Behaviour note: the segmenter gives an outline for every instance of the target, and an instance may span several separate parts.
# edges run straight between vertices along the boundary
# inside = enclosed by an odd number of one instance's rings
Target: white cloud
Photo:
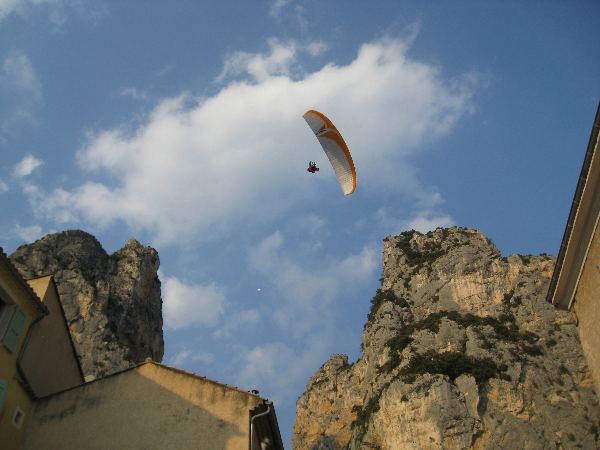
[[[373,272],[381,266],[381,261],[380,257],[381,251],[378,247],[373,246],[371,247],[364,247],[360,254],[348,256],[339,265],[340,276],[348,280],[348,282],[367,282],[371,280],[373,276]]]
[[[13,11],[17,12],[21,12],[27,6],[34,5],[38,5],[42,3],[56,3],[58,0],[0,0],[0,20],[6,16]]]
[[[236,76],[245,73],[249,75],[257,82],[264,82],[267,78],[275,76],[284,76],[289,77],[292,64],[296,62],[296,54],[299,46],[293,41],[282,43],[276,38],[270,38],[268,42],[270,49],[269,54],[265,55],[258,53],[236,52],[228,58],[225,62],[223,70],[216,81],[221,81],[228,75]]]
[[[247,386],[251,389],[268,390],[270,399],[279,405],[291,394],[299,382],[305,382],[311,375],[315,368],[325,357],[326,341],[320,337],[307,340],[305,349],[300,353],[280,342],[267,343],[250,349],[243,349],[240,353],[242,369],[239,373],[237,383],[241,386]]]
[[[183,349],[174,355],[170,360],[170,364],[175,367],[180,367],[188,361],[201,362],[205,364],[210,364],[214,362],[215,358],[214,354],[207,352],[193,352],[187,349]]]
[[[296,219],[296,226],[309,233],[312,234],[316,233],[317,231],[321,231],[326,224],[326,221],[322,218],[314,214],[308,214],[300,217]]]
[[[129,88],[122,88],[121,91],[121,95],[124,96],[128,96],[132,98],[133,99],[148,99],[148,96],[146,91],[139,92],[135,87],[131,87]]]
[[[455,225],[454,220],[448,215],[443,213],[439,210],[438,206],[444,203],[444,200],[436,190],[430,188],[428,189],[423,189],[417,203],[417,210],[414,214],[413,218],[401,224],[400,229],[396,229],[397,233],[407,230],[413,229],[422,233],[426,233],[440,227],[450,227]]]
[[[43,165],[43,161],[37,159],[31,155],[27,155],[15,166],[14,171],[15,177],[22,178],[29,175],[39,166]]]
[[[0,181],[0,194],[2,194],[8,191],[9,189],[8,185],[4,182],[1,179]]]
[[[232,314],[225,318],[225,326],[215,332],[213,336],[217,338],[228,338],[235,335],[235,333],[240,331],[244,326],[251,325],[255,325],[259,323],[261,319],[259,312],[255,309],[251,309],[239,312],[233,312]]]
[[[451,227],[455,225],[454,221],[450,216],[433,212],[425,211],[421,211],[416,216],[401,227],[402,229],[397,230],[397,234],[403,231],[413,229],[422,233],[426,233],[434,230],[440,227],[446,228],[447,227]]]
[[[306,49],[309,53],[309,54],[313,56],[317,56],[321,54],[328,49],[328,45],[321,41],[317,41],[319,42],[313,42],[307,45]]]
[[[282,259],[275,275],[277,277],[273,281],[281,296],[282,302],[274,312],[275,321],[280,328],[289,330],[298,336],[308,333],[318,327],[331,312],[328,307],[336,297],[339,290],[339,282],[335,277],[327,273],[320,273],[315,268],[311,271],[306,270],[289,260]]]
[[[282,9],[292,1],[290,0],[275,0],[273,4],[271,6],[269,10],[269,15],[272,17],[278,18],[280,14]]]
[[[175,277],[169,277],[163,278],[161,275],[163,302],[163,315],[165,324],[169,329],[176,330],[185,328],[191,325],[198,324],[209,326],[215,326],[225,311],[226,297],[224,288],[217,286],[214,282],[206,285],[186,284]]]
[[[306,14],[306,9],[299,5],[295,5],[294,10],[295,18],[300,28],[300,29],[304,31],[308,29],[309,22],[308,21],[305,16]]]
[[[171,362],[172,366],[177,367],[178,367],[182,366],[184,362],[188,360],[189,356],[191,355],[191,351],[189,350],[181,350],[181,351],[177,353],[171,358]]]
[[[323,170],[318,180],[303,177],[306,160],[322,154],[301,116],[308,108],[324,111],[333,119],[351,147],[355,164],[361,174],[356,195],[369,195],[379,192],[401,192],[418,198],[425,195],[404,157],[448,132],[456,121],[471,110],[471,98],[476,88],[476,77],[450,82],[443,79],[439,69],[406,57],[408,45],[404,40],[388,38],[362,45],[356,59],[346,66],[326,65],[319,71],[294,78],[290,73],[300,73],[297,63],[298,45],[270,40],[271,50],[266,55],[239,53],[228,59],[223,74],[246,74],[249,81],[233,80],[212,97],[197,99],[187,93],[160,102],[148,117],[146,123],[136,129],[118,128],[89,134],[87,144],[77,153],[82,168],[93,173],[110,173],[113,185],[89,182],[69,191],[61,190],[37,196],[38,210],[52,217],[74,217],[105,225],[121,219],[134,229],[148,231],[156,237],[153,244],[181,242],[192,237],[201,241],[224,235],[237,224],[264,223],[280,216],[293,206],[309,201],[317,190],[327,186],[335,196],[339,187],[332,171]]]
[[[306,12],[305,8],[300,5],[296,5],[295,4],[293,8],[289,7],[290,13],[286,15],[287,6],[292,4],[291,0],[276,0],[271,6],[269,10],[269,15],[279,21],[283,20],[286,17],[290,17],[295,20],[301,30],[305,31],[308,27],[308,21],[305,17]]]
[[[22,13],[26,7],[34,6],[38,6],[44,4],[57,4],[62,3],[62,0],[0,0],[0,19],[4,18],[7,15],[11,12],[15,11],[16,12]]]
[[[281,343],[268,343],[257,347],[244,354],[245,364],[239,375],[240,379],[244,381],[239,383],[250,386],[258,386],[265,379],[273,380],[276,384],[271,388],[275,392],[281,389],[286,382],[286,378],[294,371],[290,371],[290,367],[298,367],[294,360],[294,351],[288,347]],[[287,376],[282,376],[285,372]]]
[[[49,195],[40,190],[38,186],[28,183],[24,183],[23,188],[23,193],[29,198],[30,202],[34,208],[36,215],[46,215],[58,224],[62,226],[66,224],[74,225],[78,223],[79,219],[76,215],[76,210],[71,209],[72,201],[72,195],[68,191],[61,189],[56,189]]]
[[[266,276],[275,290],[277,300],[276,305],[269,310],[272,318],[280,329],[284,329],[298,338],[320,328],[321,321],[329,315],[328,307],[335,298],[339,289],[339,282],[333,274],[314,267],[309,270],[304,269],[285,255],[284,239],[281,232],[277,231],[250,250],[248,260],[251,268]]]
[[[160,78],[173,70],[173,65],[171,64],[167,64],[161,69],[157,72],[157,74]]]
[[[260,244],[252,249],[249,254],[249,262],[252,267],[262,273],[268,274],[273,272],[278,267],[277,254],[277,250],[283,245],[283,237],[280,231],[276,231],[275,233],[261,241]]]
[[[3,104],[3,109],[1,117],[2,121],[2,132],[6,134],[14,133],[14,128],[19,125],[25,123],[37,123],[36,115],[43,103],[42,84],[38,78],[36,72],[30,59],[24,55],[15,55],[4,59],[0,73],[0,100]]]
[[[334,325],[342,307],[347,306],[348,298],[341,295],[353,292],[358,286],[372,281],[374,271],[380,268],[381,250],[375,245],[365,246],[356,254],[351,254],[342,259],[329,254],[325,259],[318,253],[303,262],[281,231],[276,231],[256,244],[248,253],[248,264],[264,277],[272,295],[272,303],[264,304],[260,314],[269,313],[262,319],[268,326],[270,318],[280,330],[285,331],[285,338],[297,343],[292,347],[283,341],[264,343],[249,349],[245,348],[239,350],[242,369],[239,375],[239,385],[265,388],[282,398],[290,394],[300,380],[306,380],[327,355],[331,348],[331,343],[340,338],[340,330]],[[318,232],[324,232],[319,227]]]
[[[81,18],[96,20],[100,17],[104,16],[108,13],[106,5],[89,2],[83,2],[80,0],[0,0],[0,21],[14,11],[26,19],[32,13],[40,13],[45,14],[48,20],[53,26],[53,32],[60,32],[63,24],[67,21],[70,16],[76,15]]]
[[[450,227],[455,225],[454,219],[450,216],[440,211],[434,207],[417,210],[411,219],[400,219],[389,215],[387,209],[382,207],[374,215],[379,227],[391,235],[398,235],[404,231],[413,229],[422,233],[426,233],[434,230],[439,227]]]
[[[380,249],[374,245],[363,248],[359,254],[350,255],[342,260],[336,259],[330,255],[327,262],[319,264],[307,261],[307,269],[286,254],[293,252],[284,245],[285,241],[281,232],[277,231],[266,238],[249,251],[248,260],[251,268],[266,276],[270,284],[274,288],[276,301],[269,310],[277,326],[299,339],[317,333],[322,333],[327,327],[327,323],[335,313],[335,303],[343,287],[356,286],[357,283],[367,283],[373,279],[373,274],[380,266]]]
[[[40,97],[42,86],[36,74],[30,59],[24,55],[19,55],[17,56],[7,57],[3,63],[3,81],[9,82],[13,88],[30,92],[36,97]]]
[[[21,239],[25,242],[30,243],[35,241],[43,236],[41,227],[36,225],[28,227],[22,227],[18,224],[15,225],[14,231],[19,237]]]

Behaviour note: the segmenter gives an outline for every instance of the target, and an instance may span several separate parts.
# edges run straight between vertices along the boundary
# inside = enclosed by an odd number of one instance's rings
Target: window
[[[2,336],[1,342],[11,353],[15,352],[17,346],[28,317],[27,313],[19,305],[15,304],[5,309],[3,316],[11,317],[10,318],[7,323],[6,328]],[[5,317],[2,317],[2,321],[4,322]]]
[[[24,420],[25,414],[23,410],[17,406],[17,407],[12,420],[12,424],[16,427],[20,429],[22,424]]]
[[[0,412],[8,390],[10,382],[0,379]]]
[[[4,336],[4,332],[5,332],[9,321],[10,311],[11,308],[14,304],[14,302],[8,304],[0,295],[0,337]]]

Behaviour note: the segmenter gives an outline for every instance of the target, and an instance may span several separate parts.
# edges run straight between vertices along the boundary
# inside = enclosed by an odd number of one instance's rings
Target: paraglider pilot
[[[319,169],[316,165],[316,162],[309,161],[309,166],[307,170],[309,172],[314,173],[317,171],[319,171]]]

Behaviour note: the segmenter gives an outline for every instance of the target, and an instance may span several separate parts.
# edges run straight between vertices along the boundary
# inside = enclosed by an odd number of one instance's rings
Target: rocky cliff
[[[363,356],[355,363],[349,365],[347,355],[334,355],[314,374],[297,403],[297,414],[292,445],[295,450],[493,449],[520,449],[599,448],[598,429],[600,414],[598,401],[582,351],[573,317],[570,313],[556,310],[545,299],[555,260],[549,256],[512,256],[503,258],[492,242],[479,232],[471,229],[437,229],[425,235],[411,231],[384,240],[382,285],[375,295],[362,338]]]
[[[19,247],[9,258],[26,279],[53,274],[55,279],[70,330],[86,379],[97,378],[132,366],[142,362],[148,357],[160,363],[164,352],[161,290],[157,272],[159,265],[159,258],[156,250],[141,245],[131,238],[123,248],[108,255],[94,236],[80,230],[72,230],[46,236],[32,244]]]

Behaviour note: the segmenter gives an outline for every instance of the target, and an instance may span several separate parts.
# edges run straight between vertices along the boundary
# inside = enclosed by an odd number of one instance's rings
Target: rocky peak
[[[310,380],[304,393],[297,402],[297,415],[292,445],[295,450],[384,449],[588,448],[597,448],[600,413],[596,396],[571,313],[557,310],[544,300],[556,259],[548,255],[503,257],[490,240],[478,231],[453,227],[424,234],[411,231],[384,240],[382,285],[373,299],[362,337],[363,355],[355,364],[348,364],[346,355],[333,355]]]
[[[121,370],[142,362],[148,357],[160,363],[164,352],[162,325],[162,304],[159,280],[157,274],[160,262],[156,250],[143,246],[133,238],[122,248],[109,256],[94,236],[81,230],[70,230],[46,236],[32,244],[19,247],[10,257],[12,261],[26,279],[53,274],[55,279],[72,337],[86,378],[91,379]]]

